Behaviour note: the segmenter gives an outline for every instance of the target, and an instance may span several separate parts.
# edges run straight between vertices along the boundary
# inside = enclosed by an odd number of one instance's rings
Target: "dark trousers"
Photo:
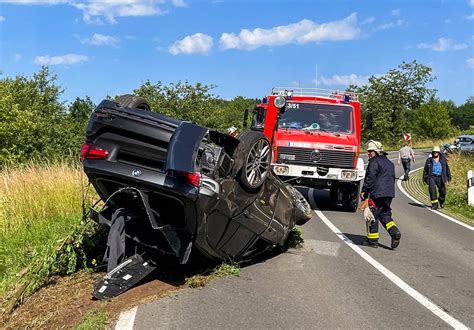
[[[376,207],[374,213],[375,221],[367,225],[367,237],[370,243],[374,243],[378,241],[379,237],[378,227],[380,222],[392,237],[399,230],[392,218],[392,211],[391,206],[392,198],[386,197],[381,198],[375,199],[373,200]]]
[[[437,176],[431,175],[429,179],[429,192],[432,206],[438,206],[438,203],[443,204],[444,204],[445,199],[446,195],[446,187],[442,180],[442,176]],[[438,197],[437,190],[439,191],[439,199]]]
[[[404,171],[404,180],[406,180],[408,179],[411,165],[411,160],[406,158],[402,158],[401,160]]]

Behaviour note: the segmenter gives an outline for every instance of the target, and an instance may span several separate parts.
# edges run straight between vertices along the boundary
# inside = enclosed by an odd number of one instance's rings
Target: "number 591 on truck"
[[[251,129],[262,131],[272,143],[273,150],[272,169],[282,180],[287,181],[295,185],[317,188],[329,188],[332,207],[341,207],[345,211],[355,212],[358,206],[360,184],[365,175],[364,162],[359,156],[361,133],[361,122],[360,103],[356,94],[311,88],[278,87],[272,89],[272,94],[264,97],[261,103],[256,106],[252,113]],[[244,119],[244,126],[248,122]]]

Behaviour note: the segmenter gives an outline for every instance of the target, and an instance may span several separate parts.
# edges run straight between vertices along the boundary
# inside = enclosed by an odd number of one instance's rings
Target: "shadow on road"
[[[347,233],[343,233],[346,237],[352,241],[355,245],[362,245],[362,241],[363,242],[367,239],[365,236],[354,234]],[[383,244],[379,243],[379,247],[390,250],[392,250],[391,248]]]
[[[412,206],[423,208],[426,208],[427,206],[428,205],[412,202],[407,203]]]

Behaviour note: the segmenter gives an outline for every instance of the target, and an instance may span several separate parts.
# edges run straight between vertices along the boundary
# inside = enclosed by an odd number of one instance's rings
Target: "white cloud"
[[[172,4],[177,7],[187,7],[187,4],[183,1],[185,0],[172,0]]]
[[[400,19],[399,19],[394,22],[391,22],[377,26],[375,29],[377,31],[381,30],[385,30],[393,28],[402,26],[404,24],[404,20]]]
[[[65,54],[67,55],[51,56],[47,55],[41,56],[37,56],[34,61],[36,64],[43,65],[69,65],[76,64],[88,61],[88,57],[84,55],[72,54]]]
[[[474,14],[468,16],[466,16],[466,19],[469,20],[474,20]]]
[[[452,20],[450,19],[446,19],[445,18],[444,23],[448,24],[452,23]]]
[[[474,7],[474,0],[470,0],[469,3],[471,7]]]
[[[395,9],[391,11],[391,14],[394,16],[399,16],[401,12],[401,10],[399,9]]]
[[[313,42],[353,40],[360,36],[360,29],[357,25],[357,15],[354,13],[341,20],[319,24],[307,19],[304,19],[298,22],[283,26],[279,26],[269,29],[257,28],[253,30],[243,29],[238,35],[234,33],[223,33],[220,38],[220,43],[223,49],[233,49],[252,50],[264,46],[279,46],[293,43],[302,44]]]
[[[92,37],[90,38],[80,39],[81,44],[88,44],[98,46],[108,46],[117,47],[120,42],[120,40],[116,38],[111,36],[94,33]]]
[[[84,21],[88,23],[102,24],[102,17],[109,23],[114,24],[117,17],[144,16],[163,15],[168,12],[163,8],[167,6],[186,7],[184,0],[0,0],[0,3],[4,3],[22,5],[70,5],[82,11]]]
[[[198,53],[205,54],[209,52],[213,45],[213,38],[205,34],[199,33],[195,34],[190,36],[187,36],[181,40],[175,42],[173,45],[169,47],[169,52],[174,55],[180,54],[182,53],[187,54],[191,54]]]
[[[466,60],[466,63],[468,67],[474,69],[474,58],[470,58]]]
[[[349,75],[333,75],[333,76],[329,78],[323,77],[323,76],[318,79],[317,84],[321,84],[327,86],[347,86],[351,84],[357,85],[359,86],[367,84],[370,77],[371,76],[360,76],[355,74],[351,74]]]
[[[375,17],[370,17],[364,20],[364,21],[360,23],[361,26],[364,25],[370,24],[374,22],[375,21]]]
[[[421,43],[416,46],[420,49],[432,49],[432,50],[440,52],[454,50],[460,50],[468,48],[468,45],[463,43],[459,44],[454,43],[454,41],[446,38],[439,38],[436,43],[431,44],[425,43]]]
[[[14,59],[13,57],[14,62],[17,62],[21,60],[22,59],[22,55],[17,53],[17,54],[14,55]]]
[[[4,16],[0,16],[0,23],[4,21],[5,21],[5,17]]]
[[[53,5],[70,3],[72,1],[70,0],[0,0],[0,3],[16,4],[21,5]]]

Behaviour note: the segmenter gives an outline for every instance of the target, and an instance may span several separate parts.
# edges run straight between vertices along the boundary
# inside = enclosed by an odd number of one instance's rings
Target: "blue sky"
[[[89,95],[96,103],[106,96],[129,93],[147,79],[165,83],[185,81],[218,85],[212,92],[228,100],[238,95],[261,98],[275,86],[293,86],[344,89],[349,83],[364,84],[369,76],[383,74],[405,61],[416,60],[433,68],[436,80],[431,86],[437,89],[439,98],[453,100],[459,105],[474,94],[474,0],[332,1],[305,0],[301,1],[161,0],[0,0],[0,68],[4,76],[13,76],[19,73],[30,75],[46,63],[59,77],[59,82],[65,89],[63,100],[70,103],[76,96],[83,97]]]

